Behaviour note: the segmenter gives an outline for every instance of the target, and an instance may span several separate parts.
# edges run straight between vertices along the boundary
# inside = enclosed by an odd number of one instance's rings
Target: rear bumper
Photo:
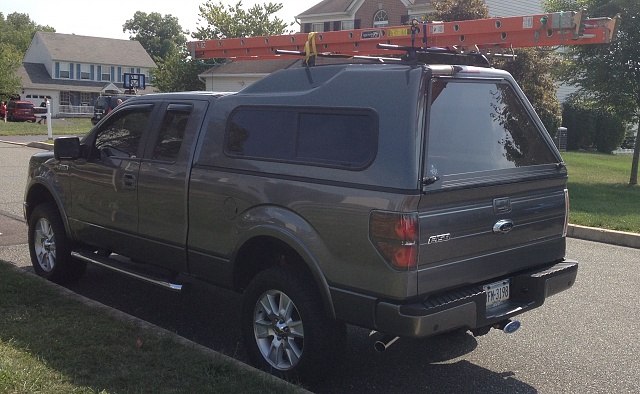
[[[477,286],[435,295],[417,303],[409,304],[397,304],[385,302],[379,302],[376,307],[375,323],[377,331],[401,337],[425,337],[460,328],[472,329],[489,326],[542,305],[546,298],[570,288],[576,280],[578,263],[574,261],[566,260],[541,270],[530,271],[510,277],[510,300],[503,305],[486,310],[486,294],[481,285]]]

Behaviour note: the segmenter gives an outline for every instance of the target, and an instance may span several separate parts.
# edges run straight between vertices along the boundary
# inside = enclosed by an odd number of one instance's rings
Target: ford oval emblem
[[[509,232],[513,229],[514,225],[512,220],[507,219],[503,219],[494,224],[493,228],[493,232],[497,234],[505,234]]]

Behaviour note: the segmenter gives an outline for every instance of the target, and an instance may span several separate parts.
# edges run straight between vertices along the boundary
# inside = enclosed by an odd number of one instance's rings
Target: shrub
[[[568,102],[563,105],[563,126],[568,128],[567,145],[567,150],[589,150],[594,148],[603,153],[610,153],[621,145],[624,138],[626,129],[624,120],[609,109],[594,107],[594,103],[575,102]]]

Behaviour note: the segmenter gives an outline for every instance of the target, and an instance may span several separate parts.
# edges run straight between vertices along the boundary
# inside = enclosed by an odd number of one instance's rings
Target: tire
[[[29,220],[29,231],[28,238],[30,254],[33,267],[37,275],[59,284],[69,284],[81,278],[86,268],[86,263],[75,259],[71,257],[71,242],[67,237],[61,217],[55,204],[50,202],[39,205],[35,208]]]
[[[245,292],[243,301],[242,322],[243,337],[246,344],[249,357],[256,367],[284,379],[296,382],[300,381],[309,383],[320,379],[333,365],[338,351],[344,350],[346,335],[346,326],[327,317],[322,306],[322,301],[313,281],[303,272],[290,266],[271,268],[258,274],[251,282]]]

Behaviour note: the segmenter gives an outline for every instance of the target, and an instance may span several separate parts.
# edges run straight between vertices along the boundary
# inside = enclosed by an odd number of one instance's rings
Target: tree
[[[557,87],[551,76],[551,70],[555,62],[548,52],[530,48],[521,48],[514,50],[515,58],[510,60],[498,59],[494,60],[494,66],[505,70],[512,74],[533,106],[550,135],[554,137],[562,122],[562,108],[557,96]]]
[[[20,78],[15,74],[20,65],[21,61],[21,54],[13,47],[5,43],[0,43],[0,99],[6,101],[9,99],[20,90],[21,83]]]
[[[566,10],[586,6],[590,15],[599,17],[621,15],[620,28],[611,44],[576,46],[570,48],[561,72],[563,79],[569,83],[581,87],[579,95],[595,101],[604,107],[614,108],[619,115],[625,119],[635,118],[640,122],[640,3],[636,0],[547,0],[544,7],[550,11]],[[638,185],[638,165],[640,157],[640,133],[637,133],[634,149],[629,185]]]
[[[283,6],[281,3],[266,3],[261,6],[257,4],[245,11],[242,7],[242,1],[239,1],[235,6],[231,6],[227,9],[221,0],[217,5],[208,0],[203,5],[199,7],[200,13],[200,17],[207,23],[207,27],[198,27],[195,33],[192,34],[193,38],[200,40],[210,39],[237,38],[256,36],[278,35],[285,34],[288,25],[282,20],[277,17],[272,17],[272,15],[281,10]]]
[[[194,39],[201,40],[225,38],[236,38],[254,36],[284,34],[287,26],[281,19],[271,16],[282,8],[282,4],[267,3],[262,6],[256,4],[248,10],[243,10],[241,0],[234,6],[228,9],[220,1],[217,5],[208,0],[204,5],[200,6],[200,18],[206,23],[206,27],[198,27],[196,32],[190,34]],[[157,61],[158,68],[153,71],[154,86],[162,91],[199,90],[204,89],[204,84],[199,80],[198,75],[213,65],[193,59],[183,45],[182,51]],[[214,64],[218,63],[215,59],[211,59]]]
[[[41,26],[32,21],[27,14],[19,13],[11,13],[5,19],[4,14],[0,12],[0,98],[5,101],[19,92],[21,84],[20,78],[15,74],[20,66],[23,57],[29,46],[36,31],[54,31],[56,30],[48,26]]]
[[[191,58],[184,48],[182,51],[169,54],[164,58],[159,58],[156,62],[157,68],[152,70],[153,82],[155,88],[162,92],[183,91],[195,91],[204,89],[204,84],[197,76],[206,70],[209,66]]]
[[[552,58],[545,52],[532,49],[518,49],[514,51],[516,57],[512,60],[494,60],[494,66],[510,72],[519,84],[537,112],[549,133],[554,136],[561,123],[561,107],[556,95],[556,87],[550,75],[550,71],[553,64]],[[444,0],[433,3],[436,10],[430,17],[434,20],[449,22],[456,21],[489,18],[488,8],[483,0]]]
[[[187,32],[183,30],[177,18],[169,14],[164,16],[155,12],[148,14],[137,10],[132,19],[127,20],[123,25],[123,32],[129,32],[131,40],[139,41],[148,54],[155,60],[168,58],[169,56],[179,52],[180,48],[185,45]]]
[[[433,2],[436,11],[430,15],[431,19],[434,20],[447,22],[467,20],[482,19],[489,17],[488,7],[483,0],[441,0],[443,1]]]

